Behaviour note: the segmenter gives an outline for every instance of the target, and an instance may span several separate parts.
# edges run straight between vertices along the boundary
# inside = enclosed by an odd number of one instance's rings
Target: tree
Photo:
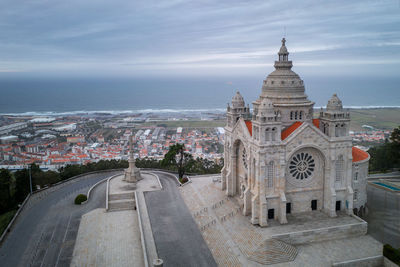
[[[400,164],[400,126],[396,127],[391,134],[390,139],[392,142],[392,155],[394,158],[394,162],[396,165]]]
[[[400,126],[395,128],[392,133],[390,137],[390,142],[387,139],[384,144],[370,148],[368,152],[370,153],[371,158],[369,163],[370,171],[382,171],[384,172],[399,166],[400,164]]]
[[[179,178],[181,179],[185,173],[187,169],[189,169],[193,159],[191,154],[185,152],[185,149],[184,144],[179,144],[179,143],[169,147],[169,151],[165,154],[164,158],[161,162],[161,166],[164,167],[172,166],[176,168],[178,172]]]
[[[23,201],[29,193],[30,192],[30,188],[29,173],[28,169],[22,169],[24,170],[19,170],[14,173],[15,181],[15,191],[14,198],[17,203],[19,203]]]
[[[12,205],[11,193],[10,192],[11,175],[8,169],[1,169],[0,172],[0,213],[2,213],[8,210],[9,210]]]

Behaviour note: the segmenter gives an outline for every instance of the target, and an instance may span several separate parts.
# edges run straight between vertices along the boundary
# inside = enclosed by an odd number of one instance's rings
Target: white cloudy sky
[[[27,0],[1,0],[0,5],[0,71],[2,76],[12,73],[31,75],[37,73],[57,73],[65,75],[99,74],[116,75],[244,75],[265,74],[266,69],[270,70],[286,28],[287,46],[296,67],[305,73],[345,75],[349,73],[363,75],[398,76],[400,68],[400,0],[348,1],[277,1],[198,0],[194,1],[178,0],[143,0],[95,0]]]

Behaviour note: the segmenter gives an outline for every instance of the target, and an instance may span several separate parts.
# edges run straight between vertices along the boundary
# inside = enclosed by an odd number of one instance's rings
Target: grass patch
[[[9,223],[12,219],[17,211],[16,209],[15,209],[0,215],[0,233],[2,234],[4,230],[5,230]]]
[[[355,131],[364,131],[367,129],[362,128],[362,125],[368,125],[378,129],[388,130],[392,130],[400,125],[400,108],[376,108],[374,109],[350,109],[350,116],[351,120],[350,125],[350,130]],[[319,112],[314,112],[314,118],[319,118]]]

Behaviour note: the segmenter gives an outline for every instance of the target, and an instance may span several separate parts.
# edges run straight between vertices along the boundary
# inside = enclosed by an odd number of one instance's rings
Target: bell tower
[[[248,119],[250,116],[250,110],[249,106],[245,107],[245,102],[239,91],[237,91],[235,95],[232,98],[231,107],[228,102],[227,111],[227,125],[232,128],[236,123],[239,119],[241,117],[245,118],[243,119]]]
[[[321,109],[320,116],[320,130],[325,134],[330,137],[343,137],[349,135],[350,119],[350,113],[343,110],[342,101],[338,98],[337,94],[333,94],[327,105],[326,110]]]

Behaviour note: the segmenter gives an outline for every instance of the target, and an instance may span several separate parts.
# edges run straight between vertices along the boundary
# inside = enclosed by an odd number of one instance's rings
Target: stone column
[[[251,191],[249,187],[247,187],[244,193],[244,202],[243,215],[246,216],[250,214],[251,210]]]
[[[287,202],[286,197],[284,192],[281,192],[280,195],[280,199],[279,216],[279,220],[280,224],[284,224],[288,223],[286,216],[286,204]]]
[[[260,196],[260,200],[259,211],[260,209],[259,216],[259,225],[262,227],[264,227],[268,226],[267,217],[267,212],[268,208],[266,198],[262,196]]]
[[[230,159],[231,163],[230,164],[230,174],[231,175],[227,176],[227,195],[230,196],[234,196],[236,192],[236,186],[237,172],[236,167],[237,169],[237,162],[236,155],[232,155],[231,153]]]
[[[251,223],[255,225],[255,224],[259,224],[259,197],[256,195],[252,197],[251,204],[252,204],[251,209]]]

